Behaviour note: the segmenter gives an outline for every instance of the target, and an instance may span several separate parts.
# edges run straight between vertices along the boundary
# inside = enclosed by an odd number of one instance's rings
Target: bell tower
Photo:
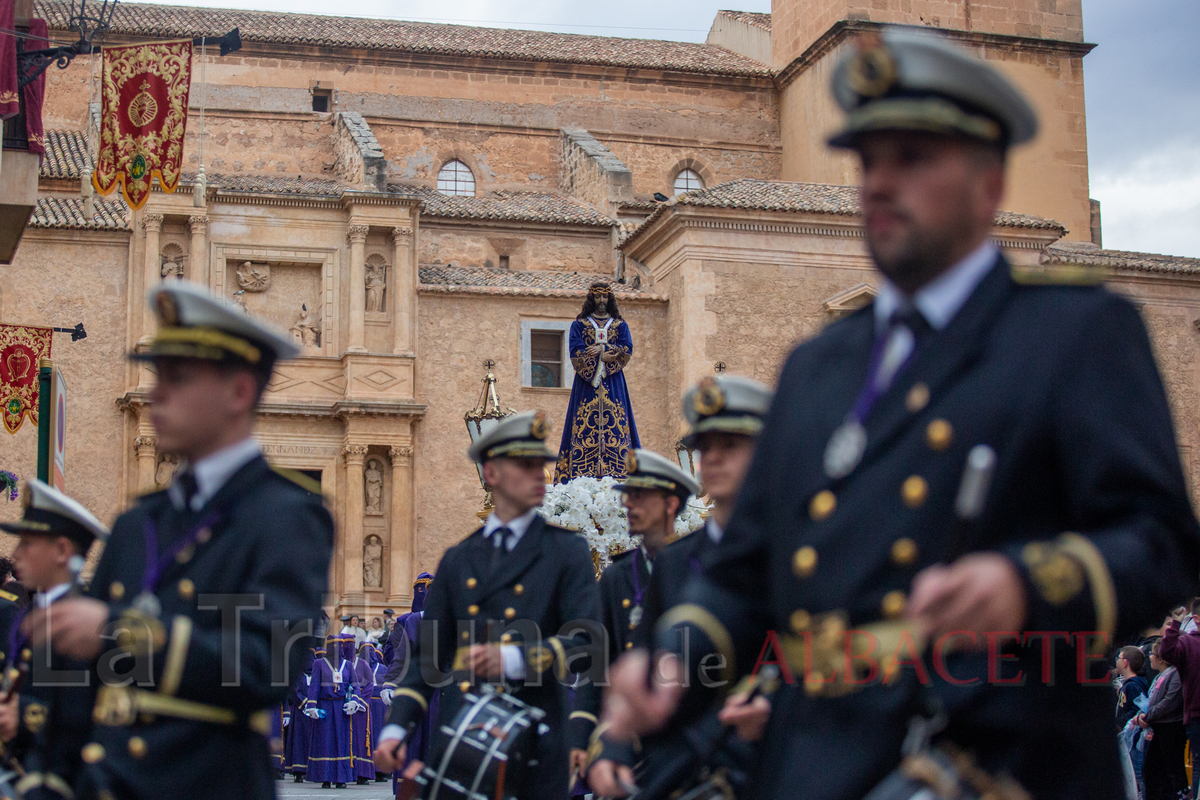
[[[773,0],[771,24],[772,63],[781,85],[782,180],[850,185],[858,182],[856,159],[825,146],[826,135],[840,124],[841,114],[828,91],[832,70],[858,32],[873,30],[886,23],[941,29],[957,43],[1000,69],[1024,92],[1038,113],[1041,132],[1033,142],[1012,151],[1004,209],[1055,219],[1069,228],[1068,239],[1090,241],[1091,212],[1088,188],[1086,128],[1084,101],[1083,58],[1094,46],[1084,43],[1081,0]]]

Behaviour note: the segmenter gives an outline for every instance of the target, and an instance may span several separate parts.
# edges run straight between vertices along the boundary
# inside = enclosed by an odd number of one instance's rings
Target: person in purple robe
[[[423,616],[425,599],[434,576],[423,571],[414,583],[412,608],[410,612],[397,617],[389,642],[392,646],[393,656],[386,673],[380,697],[390,706],[393,693],[408,668],[419,668],[417,649],[419,642],[419,626]],[[440,690],[434,693],[429,702],[429,707],[421,724],[416,727],[409,741],[405,764],[393,773],[393,792],[396,797],[400,796],[403,772],[413,760],[426,760],[432,735],[432,729],[438,713]]]
[[[352,660],[352,682],[346,708],[351,717],[352,737],[352,759],[356,783],[361,786],[373,781],[377,775],[372,758],[373,748],[371,728],[370,699],[375,692],[374,675],[369,655],[370,641],[363,641],[356,653],[351,642]]]
[[[299,783],[303,782],[307,769],[313,724],[313,720],[303,712],[306,703],[312,671],[316,660],[324,660],[325,648],[314,649],[310,648],[301,671],[295,677],[288,699],[288,708],[290,712],[290,721],[286,728],[284,758],[284,772],[294,776],[294,782]]]
[[[569,334],[569,351],[575,374],[554,476],[554,483],[564,483],[578,477],[625,477],[625,462],[628,451],[641,447],[624,373],[632,354],[633,346],[629,327],[621,317],[612,289],[606,282],[592,283],[580,314],[571,326]]]
[[[369,702],[370,745],[372,754],[378,742],[379,734],[385,723],[388,711],[388,706],[383,700],[381,695],[386,679],[387,668],[378,644],[371,642],[365,642],[360,648],[360,654],[370,665],[373,688]],[[375,782],[384,782],[390,775],[376,770]]]
[[[342,788],[354,778],[351,741],[351,719],[345,708],[352,691],[353,677],[351,660],[345,658],[345,647],[353,648],[354,636],[338,634],[329,638],[325,657],[318,657],[315,661],[303,711],[313,722],[306,781],[322,783],[323,788],[334,786]]]

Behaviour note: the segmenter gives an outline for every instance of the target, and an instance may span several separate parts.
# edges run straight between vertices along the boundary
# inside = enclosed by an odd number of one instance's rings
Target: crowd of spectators
[[[1114,678],[1117,691],[1115,718],[1119,741],[1128,772],[1141,800],[1190,800],[1197,797],[1197,784],[1200,779],[1200,692],[1200,602],[1200,596],[1186,606],[1181,606],[1165,619],[1161,628],[1149,630],[1137,643],[1122,647],[1116,652]],[[1192,763],[1192,785],[1188,783],[1186,751],[1190,748]]]

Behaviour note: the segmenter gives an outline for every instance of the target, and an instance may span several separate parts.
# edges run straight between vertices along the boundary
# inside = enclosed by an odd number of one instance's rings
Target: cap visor
[[[706,418],[697,424],[682,440],[684,446],[695,449],[703,433],[716,432],[743,435],[750,437],[757,437],[763,428],[763,422],[760,417],[751,415],[737,416],[718,416]]]

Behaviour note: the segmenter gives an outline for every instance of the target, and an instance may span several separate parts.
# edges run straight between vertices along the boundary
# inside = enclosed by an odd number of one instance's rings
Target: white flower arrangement
[[[574,531],[583,536],[598,559],[600,568],[607,566],[612,556],[637,546],[637,540],[630,535],[621,493],[614,488],[618,481],[612,477],[579,477],[562,484],[548,484],[541,514],[551,524]],[[691,498],[685,510],[676,518],[676,535],[685,535],[702,527],[707,506],[698,498]]]

